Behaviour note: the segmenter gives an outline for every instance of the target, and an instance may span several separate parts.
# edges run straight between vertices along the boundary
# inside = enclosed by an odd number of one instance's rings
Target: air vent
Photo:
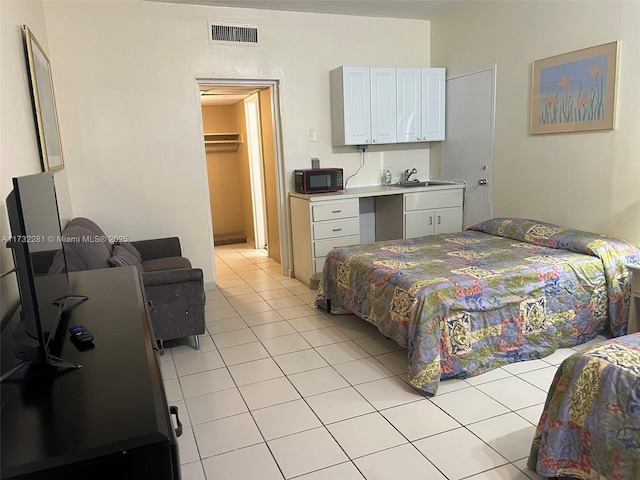
[[[246,25],[236,25],[220,23],[209,23],[210,29],[209,43],[239,44],[244,45],[258,45],[258,31],[257,27]]]

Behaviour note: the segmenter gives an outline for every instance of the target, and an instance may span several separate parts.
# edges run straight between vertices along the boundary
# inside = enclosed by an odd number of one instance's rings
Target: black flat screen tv
[[[63,241],[53,172],[45,172],[37,174],[13,178],[13,190],[6,199],[6,203],[11,231],[11,238],[7,245],[12,251],[18,286],[21,308],[20,319],[12,333],[16,357],[24,361],[17,368],[30,363],[46,363],[57,366],[70,367],[79,367],[79,365],[58,358],[51,354],[49,346],[56,335],[56,330],[69,299],[83,299],[87,298],[70,294],[69,282],[64,255]],[[3,375],[2,380],[14,372],[12,371]]]

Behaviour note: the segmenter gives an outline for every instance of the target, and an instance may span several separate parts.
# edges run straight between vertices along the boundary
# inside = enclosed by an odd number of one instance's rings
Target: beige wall
[[[640,154],[640,91],[637,86],[640,70],[640,1],[549,1],[481,1],[468,3],[445,19],[432,22],[432,63],[447,67],[449,76],[477,71],[497,63],[497,94],[493,186],[494,216],[512,216],[534,218],[586,230],[618,236],[640,245]],[[615,41],[621,41],[616,128],[610,131],[532,136],[528,134],[530,109],[531,71],[533,61],[575,50]]]
[[[41,2],[33,2],[0,0],[0,51],[1,55],[0,86],[0,237],[5,238],[11,235],[5,205],[5,199],[12,189],[12,177],[34,174],[41,171],[40,157],[37,145],[36,130],[31,101],[21,25],[27,25],[45,51],[49,54],[48,37],[43,6]],[[11,274],[0,280],[0,318],[2,318],[17,305],[19,299],[15,274]],[[66,168],[55,175],[59,206],[63,225],[72,217]],[[4,239],[0,244],[0,274],[14,268],[10,250],[6,248]],[[53,68],[54,81],[57,77],[57,70]],[[61,130],[65,129],[65,123],[61,122]]]
[[[242,232],[242,220],[239,190],[239,172],[237,150],[231,145],[216,145],[206,147],[207,164],[211,215],[214,227],[214,234],[225,234]],[[236,133],[235,110],[232,106],[225,105],[223,106],[206,106],[202,107],[203,117],[203,125],[205,133]]]
[[[127,234],[133,239],[179,234],[185,255],[204,271],[206,282],[214,281],[205,158],[196,78],[276,79],[280,81],[285,177],[291,190],[293,169],[309,167],[311,157],[320,157],[324,166],[342,166],[348,176],[360,167],[360,153],[353,148],[332,149],[330,135],[329,70],[344,64],[368,65],[429,66],[430,22],[183,5],[127,0],[82,2],[62,0],[44,3],[50,45],[56,73],[56,91],[60,116],[67,130],[63,137],[75,214],[94,217],[109,234]],[[393,149],[368,154],[366,166],[350,185],[378,183],[381,169],[387,166],[399,171],[412,165],[428,171],[428,148],[414,149]],[[262,45],[249,47],[208,44],[207,21],[218,21],[258,25]],[[309,142],[309,128],[318,129],[318,142]]]

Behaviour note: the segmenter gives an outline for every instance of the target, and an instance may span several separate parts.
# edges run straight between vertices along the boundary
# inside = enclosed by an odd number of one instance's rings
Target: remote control
[[[92,342],[94,338],[88,330],[83,326],[79,325],[79,326],[70,327],[69,330],[72,340],[82,343],[88,343]]]

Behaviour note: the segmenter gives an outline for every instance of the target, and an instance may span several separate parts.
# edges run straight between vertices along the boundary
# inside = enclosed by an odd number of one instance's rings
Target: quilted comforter
[[[409,379],[412,386],[426,393],[435,394],[441,378],[473,376],[506,364],[546,356],[556,349],[586,342],[608,327],[615,337],[626,333],[630,290],[627,263],[637,263],[640,255],[634,246],[624,241],[535,221],[519,219],[494,219],[474,226],[464,232],[335,248],[327,256],[316,303],[340,306],[376,325],[382,333],[408,349]]]
[[[594,479],[627,480],[640,478],[640,334],[633,334],[610,340],[589,350],[569,357],[560,366],[552,383],[534,439],[528,463],[528,467],[546,477],[569,476],[581,479]]]

